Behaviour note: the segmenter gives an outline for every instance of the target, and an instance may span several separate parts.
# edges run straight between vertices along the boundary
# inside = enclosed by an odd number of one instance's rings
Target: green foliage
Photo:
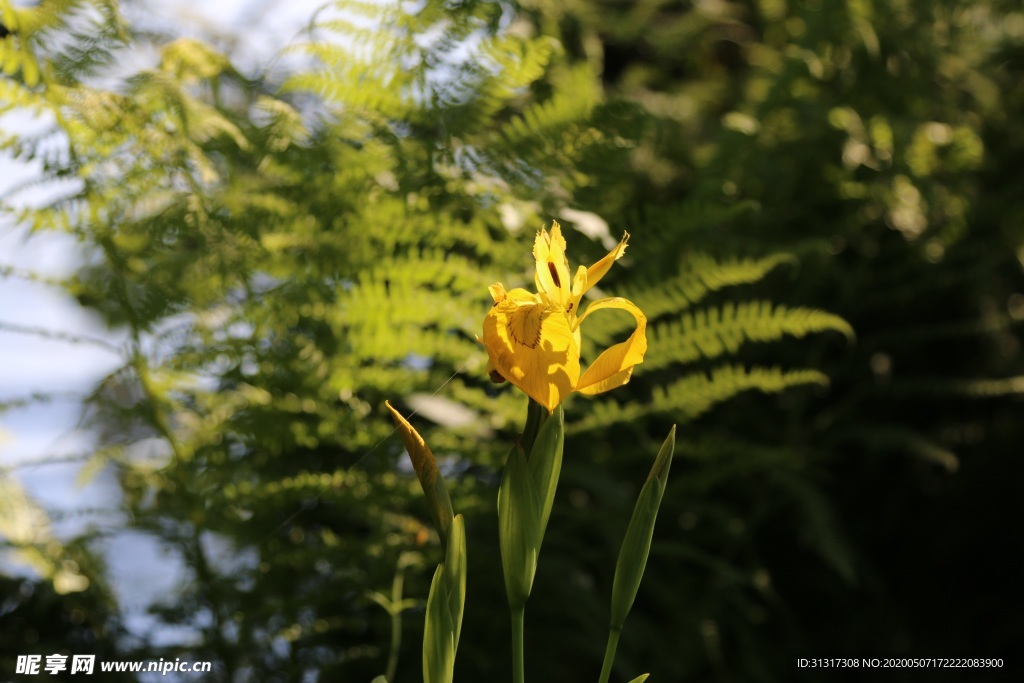
[[[792,262],[793,256],[778,254],[759,259],[734,259],[720,263],[704,253],[685,259],[684,274],[647,287],[630,295],[652,322],[648,329],[650,349],[644,360],[643,371],[655,378],[650,400],[621,406],[602,401],[571,428],[575,431],[604,426],[618,422],[628,423],[644,415],[663,413],[683,421],[695,418],[719,403],[749,388],[774,393],[803,383],[826,384],[827,378],[819,372],[808,370],[782,371],[778,368],[719,366],[705,372],[661,374],[666,368],[717,359],[725,355],[735,355],[745,343],[776,341],[786,336],[801,337],[814,332],[839,331],[852,339],[853,329],[838,316],[818,310],[803,308],[792,309],[766,301],[729,301],[719,306],[684,312],[713,293],[731,286],[757,283],[779,264]],[[606,319],[587,329],[599,347],[605,347],[621,331],[621,318]]]
[[[432,566],[443,555],[418,488],[384,414],[383,399],[403,400],[439,425],[426,432],[474,549],[457,680],[494,680],[508,648],[491,608],[503,600],[492,502],[507,442],[519,431],[522,396],[488,383],[479,335],[490,283],[529,284],[533,230],[557,216],[583,264],[597,260],[624,229],[632,233],[629,250],[600,288],[635,301],[649,317],[650,354],[626,387],[593,400],[575,397],[566,407],[566,459],[531,600],[530,648],[532,680],[575,680],[600,665],[613,558],[636,492],[627,488],[671,423],[680,423],[678,472],[668,484],[646,574],[619,652],[620,671],[650,670],[654,680],[784,680],[797,653],[847,651],[910,655],[1008,647],[1019,631],[979,600],[956,619],[933,605],[945,574],[914,584],[906,567],[949,546],[943,562],[977,585],[1001,585],[994,551],[1006,538],[963,524],[937,494],[987,504],[984,530],[1005,526],[1013,446],[1023,439],[1014,401],[1020,394],[1022,209],[1019,199],[1022,13],[1010,2],[800,3],[497,3],[337,3],[319,14],[283,82],[239,72],[229,56],[194,38],[153,45],[157,63],[115,80],[107,66],[128,63],[146,43],[106,0],[20,6],[0,1],[0,113],[29,112],[40,125],[33,134],[0,130],[0,150],[41,170],[0,198],[0,210],[35,233],[65,231],[79,239],[85,261],[60,287],[127,339],[120,368],[101,380],[87,398],[87,423],[99,436],[87,467],[117,475],[130,529],[158,540],[187,570],[182,586],[151,614],[194,635],[187,645],[140,642],[138,656],[213,659],[223,680],[369,680],[387,669],[391,683],[416,680],[422,611],[405,603],[400,626],[368,596],[387,592],[399,568]],[[82,630],[123,634],[125,615],[104,588],[94,538],[63,543],[90,581],[89,590],[59,597],[43,582],[18,607],[18,634],[49,629],[50,603],[88,611]],[[584,361],[623,336],[626,319],[593,315],[585,332]],[[416,569],[402,595],[427,596],[430,575]],[[933,624],[984,623],[975,634]],[[0,277],[34,277],[3,263]],[[50,329],[51,338],[93,343]],[[400,663],[387,665],[389,639]]]
[[[728,303],[722,307],[702,310],[682,316],[678,321],[652,327],[651,343],[655,350],[645,360],[648,369],[655,368],[659,369],[674,362],[686,363],[702,359],[714,359],[726,353],[735,354],[745,341],[763,342],[777,340],[787,335],[800,338],[810,333],[831,330],[842,331],[852,338],[853,331],[846,322],[837,316],[818,310],[802,308],[790,309],[763,301]]]
[[[779,265],[796,261],[792,255],[778,254],[758,259],[734,259],[720,263],[707,254],[693,254],[682,263],[679,274],[659,282],[643,290],[639,290],[629,296],[645,311],[649,318],[658,318],[672,312],[681,311],[699,302],[712,293],[731,286],[756,283]]]

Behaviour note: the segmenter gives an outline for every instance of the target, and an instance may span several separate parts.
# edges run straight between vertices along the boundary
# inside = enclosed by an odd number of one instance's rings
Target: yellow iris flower
[[[628,232],[610,253],[589,268],[580,266],[571,280],[565,241],[558,223],[554,221],[550,231],[543,229],[537,233],[533,252],[536,262],[536,294],[518,287],[507,292],[500,282],[488,287],[495,304],[484,320],[482,341],[488,352],[488,369],[493,379],[509,381],[551,412],[572,392],[594,395],[625,384],[630,379],[634,366],[642,362],[646,349],[646,317],[635,304],[621,297],[604,298],[591,302],[582,315],[578,315],[582,296],[601,279],[627,248]],[[621,309],[633,314],[637,327],[627,340],[612,346],[601,353],[582,374],[580,365],[581,325],[590,314],[603,309]]]

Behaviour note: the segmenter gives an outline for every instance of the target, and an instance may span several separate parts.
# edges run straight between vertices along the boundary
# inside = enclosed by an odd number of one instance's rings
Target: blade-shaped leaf
[[[454,643],[452,622],[449,610],[449,593],[445,576],[444,563],[438,565],[433,578],[427,604],[423,646],[423,671],[424,683],[451,683],[453,675],[454,655]]]
[[[448,608],[453,628],[453,660],[459,643],[465,599],[466,589],[467,562],[465,529],[463,515],[455,515],[449,536],[446,557],[443,563],[448,592]]]

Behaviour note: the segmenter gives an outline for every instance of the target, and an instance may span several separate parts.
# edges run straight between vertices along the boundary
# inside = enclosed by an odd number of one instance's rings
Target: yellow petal
[[[539,231],[535,240],[534,253],[536,264],[536,279],[538,291],[547,294],[551,300],[556,301],[564,306],[568,303],[570,282],[570,276],[567,258],[565,254],[566,244],[559,225],[557,221],[553,221],[550,233],[543,229]]]
[[[590,304],[584,314],[580,319],[580,323],[593,312],[603,309],[617,309],[624,310],[632,314],[636,321],[636,328],[627,340],[611,347],[602,352],[583,374],[576,386],[576,390],[584,394],[591,395],[604,392],[628,382],[634,366],[642,362],[647,348],[646,331],[646,317],[636,305],[624,298],[616,297],[598,300]]]
[[[585,395],[591,396],[611,390],[628,383],[633,371],[634,367],[629,368],[615,373],[599,381],[577,389],[578,393]]]
[[[493,302],[497,303],[506,298],[507,292],[501,282],[495,283],[488,287],[488,291],[492,296]]]
[[[499,303],[507,298],[508,299],[514,301],[533,303],[541,302],[538,296],[523,288],[514,288],[506,292],[499,282],[489,288],[494,298],[496,293],[500,293],[501,298],[495,298],[495,304]]]
[[[575,314],[579,314],[579,306],[584,292],[588,289],[587,280],[588,275],[587,268],[581,265],[578,268],[574,277],[569,301],[566,307],[567,314],[571,314],[571,320],[575,320]],[[573,327],[578,326],[578,321]]]
[[[551,411],[571,393],[580,375],[579,350],[563,310],[557,304],[541,302],[524,290],[512,290],[504,300],[495,304],[484,320],[483,339],[491,366],[502,376]],[[520,293],[529,295],[530,299],[518,298]]]
[[[595,286],[600,279],[609,271],[615,261],[622,257],[626,249],[629,237],[629,233],[625,232],[622,239],[616,247],[603,258],[593,265],[588,269],[585,290]]]

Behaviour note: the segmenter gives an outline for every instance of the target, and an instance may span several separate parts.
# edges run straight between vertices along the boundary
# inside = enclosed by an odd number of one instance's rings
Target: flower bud
[[[435,458],[423,439],[404,417],[386,401],[385,405],[391,413],[397,429],[401,435],[428,503],[436,527],[442,542],[446,542],[448,533],[454,516],[452,505],[444,480],[437,467]]]
[[[674,425],[660,451],[639,496],[620,551],[613,582],[611,616],[611,631],[620,631],[635,599],[647,562],[657,514],[661,503],[674,450],[675,438]]]

